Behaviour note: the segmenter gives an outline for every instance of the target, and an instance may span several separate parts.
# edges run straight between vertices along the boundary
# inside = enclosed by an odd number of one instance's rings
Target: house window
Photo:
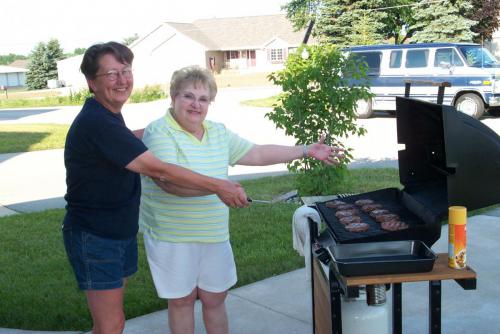
[[[240,58],[240,54],[239,51],[226,51],[226,58],[227,60],[234,59],[238,59]]]
[[[273,62],[283,61],[283,49],[271,49],[270,52],[270,60]]]

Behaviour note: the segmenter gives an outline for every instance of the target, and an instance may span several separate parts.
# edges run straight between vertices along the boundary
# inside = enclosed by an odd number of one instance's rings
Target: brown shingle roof
[[[9,66],[13,67],[17,67],[27,69],[29,60],[25,59],[26,60],[20,59],[18,59],[8,65]]]
[[[244,17],[222,18],[207,19],[197,20],[192,23],[183,23],[165,22],[167,24],[196,41],[204,45],[210,50],[230,50],[260,48],[275,38],[281,39],[285,41],[290,45],[299,45],[302,41],[306,30],[295,32],[293,27],[284,14],[277,15],[254,16]]]

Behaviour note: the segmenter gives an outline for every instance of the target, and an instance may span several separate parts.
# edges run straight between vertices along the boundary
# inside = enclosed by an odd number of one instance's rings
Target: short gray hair
[[[178,70],[173,73],[170,83],[170,97],[172,98],[176,96],[185,85],[191,83],[195,85],[195,86],[200,83],[208,87],[210,99],[210,101],[214,101],[217,93],[217,85],[214,77],[210,71],[199,66],[188,66]]]

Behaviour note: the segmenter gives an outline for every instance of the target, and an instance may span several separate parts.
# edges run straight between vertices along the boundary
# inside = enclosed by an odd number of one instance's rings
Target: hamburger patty
[[[343,217],[339,219],[339,223],[346,225],[354,223],[359,223],[361,222],[361,218],[359,216],[353,215],[351,216],[349,216]]]
[[[370,204],[374,204],[374,201],[369,199],[361,199],[356,201],[355,200],[355,204],[358,206],[362,206]]]
[[[341,210],[336,212],[335,215],[337,219],[341,219],[341,218],[353,216],[357,214],[357,210],[355,209],[350,209],[348,210]]]
[[[379,223],[380,223],[392,221],[397,221],[399,220],[399,216],[395,214],[390,213],[388,214],[379,215],[374,219]]]
[[[359,223],[353,223],[346,225],[345,224],[345,229],[350,232],[354,232],[355,233],[367,231],[369,229],[369,225],[366,223],[361,222]]]
[[[390,231],[394,232],[395,231],[407,229],[409,226],[409,225],[403,222],[396,220],[391,220],[389,221],[388,221],[381,223],[381,227],[383,230]]]
[[[336,209],[339,205],[343,205],[347,203],[344,202],[339,200],[333,200],[325,203],[325,206],[329,208],[333,208]]]

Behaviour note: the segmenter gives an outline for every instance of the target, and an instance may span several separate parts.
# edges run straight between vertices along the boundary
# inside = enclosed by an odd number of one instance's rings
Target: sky
[[[75,48],[86,47],[98,42],[106,42],[111,40],[120,41],[135,34],[144,35],[165,21],[180,22],[191,22],[197,19],[263,15],[280,13],[282,5],[286,4],[288,0],[131,0],[3,0],[0,7],[1,26],[0,39],[0,55],[5,55],[11,53],[28,55],[39,42],[47,42],[53,38],[58,39],[65,53],[73,52]]]

